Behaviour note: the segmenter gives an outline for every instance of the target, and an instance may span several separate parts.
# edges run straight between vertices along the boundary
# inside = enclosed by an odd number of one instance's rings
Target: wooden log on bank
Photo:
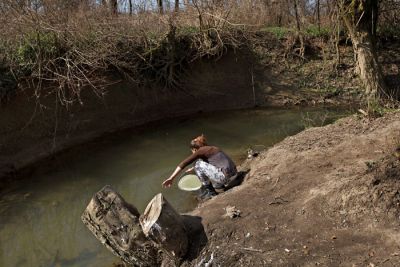
[[[82,221],[96,237],[106,247],[114,254],[119,257],[128,264],[136,266],[159,266],[158,249],[146,237],[143,232],[139,223],[139,218],[140,214],[136,208],[128,203],[116,192],[110,186],[106,186],[94,195],[81,217]]]
[[[163,196],[161,193],[155,196],[146,208],[144,213],[140,218],[140,223],[146,236],[153,241],[164,251],[171,256],[178,259],[182,258],[187,253],[188,247],[188,236],[181,215],[175,211],[175,210]]]

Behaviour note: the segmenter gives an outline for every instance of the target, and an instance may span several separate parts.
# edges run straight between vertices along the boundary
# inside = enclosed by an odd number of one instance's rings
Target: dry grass
[[[26,7],[13,0],[3,0],[0,6],[0,64],[6,65],[21,87],[36,88],[35,93],[38,100],[44,94],[53,93],[57,94],[62,104],[67,105],[79,101],[82,88],[91,87],[97,95],[102,96],[107,83],[105,72],[117,71],[135,83],[154,82],[169,88],[180,88],[180,78],[189,63],[199,58],[222,56],[226,50],[258,42],[252,35],[258,31],[265,30],[275,35],[278,39],[285,37],[288,50],[296,51],[296,40],[293,36],[294,18],[290,11],[292,2],[255,0],[231,1],[197,0],[190,1],[190,5],[182,5],[179,12],[166,9],[163,15],[159,14],[154,6],[149,5],[151,1],[136,1],[132,15],[125,13],[115,14],[107,7],[90,0],[84,1],[69,0],[65,1],[52,0],[42,1],[42,6],[36,7],[32,4]],[[315,14],[304,6],[301,16],[304,34],[317,35],[322,32],[309,26],[315,25]],[[322,27],[332,24],[332,11],[326,1],[321,1]],[[127,8],[126,1],[119,1],[120,9]],[[36,1],[18,1],[22,3]]]
[[[98,95],[102,95],[107,82],[104,78],[104,71],[118,71],[134,82],[139,83],[145,80],[160,83],[167,87],[179,88],[180,84],[179,77],[188,62],[207,56],[220,57],[228,47],[239,47],[245,39],[243,33],[244,25],[235,25],[229,21],[229,10],[194,5],[182,12],[160,15],[154,12],[138,13],[132,16],[121,14],[117,16],[110,14],[107,9],[101,7],[89,9],[79,8],[71,11],[50,6],[46,10],[39,11],[28,8],[20,9],[10,2],[9,9],[2,9],[0,36],[0,57],[6,62],[21,85],[34,87],[38,100],[43,93],[47,94],[49,90],[42,90],[44,86],[58,95],[61,103],[67,105],[80,100],[81,89],[89,85]]]

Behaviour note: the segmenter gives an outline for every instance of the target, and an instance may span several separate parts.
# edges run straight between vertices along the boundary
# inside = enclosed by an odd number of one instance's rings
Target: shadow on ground
[[[234,179],[232,179],[226,186],[224,191],[232,189],[234,187],[241,185],[243,183],[244,179],[246,176],[250,171],[250,169],[248,169],[244,171],[239,171]]]

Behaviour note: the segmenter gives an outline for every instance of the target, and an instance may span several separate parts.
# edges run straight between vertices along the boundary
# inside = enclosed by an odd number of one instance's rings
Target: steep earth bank
[[[398,152],[400,144],[400,113],[396,112],[377,119],[371,119],[354,115],[322,128],[312,128],[286,139],[245,164],[250,170],[243,184],[217,196],[202,205],[190,214],[201,217],[208,241],[195,260],[183,264],[187,266],[199,266],[199,262],[208,263],[213,262],[217,266],[400,266],[399,212],[400,208],[400,165]],[[230,210],[240,210],[240,216],[235,218],[226,217],[228,206]]]
[[[82,105],[76,104],[68,108],[58,105],[55,93],[48,94],[42,93],[39,103],[31,90],[15,91],[14,84],[5,69],[0,69],[0,165],[0,190],[6,181],[4,177],[13,177],[16,172],[62,150],[87,141],[94,138],[126,128],[131,128],[149,122],[204,111],[213,111],[223,109],[237,109],[258,106],[325,105],[350,104],[359,103],[362,89],[355,75],[352,49],[349,44],[340,46],[341,64],[337,66],[336,56],[326,41],[316,38],[309,42],[306,51],[306,59],[300,59],[288,49],[288,39],[281,39],[262,33],[252,51],[244,50],[229,51],[220,59],[204,59],[191,63],[183,79],[182,90],[168,90],[157,85],[139,86],[123,79],[113,78],[115,83],[109,87],[106,95],[100,98],[88,89],[82,92]],[[381,43],[380,47],[380,59],[388,84],[395,96],[399,91],[399,77],[400,61],[398,55],[399,47],[392,42]]]
[[[155,85],[145,87],[132,84],[122,78],[109,87],[106,95],[100,99],[90,90],[82,90],[82,105],[76,104],[69,107],[61,106],[57,101],[57,95],[43,93],[39,102],[31,90],[18,91],[16,95],[12,95],[7,102],[0,105],[1,114],[0,121],[0,189],[22,169],[29,172],[29,166],[62,150],[85,142],[91,139],[123,129],[137,126],[148,122],[201,112],[229,109],[249,108],[255,106],[275,106],[343,103],[343,101],[332,100],[332,92],[320,89],[315,92],[304,90],[299,84],[314,87],[309,82],[318,82],[312,76],[305,82],[297,67],[304,64],[292,58],[282,65],[283,52],[281,43],[274,46],[262,48],[263,61],[250,51],[229,51],[220,59],[205,59],[192,63],[184,79],[183,90],[168,90]],[[335,81],[325,81],[324,86],[333,83],[337,85],[358,83],[351,76],[347,75],[348,71],[342,71]],[[309,72],[313,67],[316,73],[322,66],[310,63],[304,68]],[[314,62],[322,62],[317,57]],[[353,101],[351,96],[345,100]]]
[[[47,157],[61,150],[111,132],[140,125],[149,122],[199,112],[226,109],[236,109],[254,106],[254,99],[250,69],[252,62],[246,54],[240,53],[230,53],[217,62],[210,60],[206,60],[193,64],[186,77],[184,89],[172,91],[155,86],[139,87],[126,81],[118,81],[108,88],[107,94],[102,98],[96,97],[91,90],[83,91],[82,100],[82,105],[76,104],[71,107],[62,107],[56,104],[57,96],[53,94],[43,97],[37,102],[35,97],[31,91],[20,92],[5,105],[1,106],[0,129],[0,177],[8,175],[31,164]]]

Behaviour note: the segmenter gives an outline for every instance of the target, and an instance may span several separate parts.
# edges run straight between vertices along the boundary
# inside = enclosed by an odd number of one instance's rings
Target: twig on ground
[[[255,249],[251,247],[245,247],[241,249],[248,251],[257,252],[258,252],[262,253],[263,251],[259,249]]]
[[[279,204],[278,205],[289,202],[289,201],[286,200],[281,197],[275,197],[274,200],[276,201],[269,202],[269,205]]]

